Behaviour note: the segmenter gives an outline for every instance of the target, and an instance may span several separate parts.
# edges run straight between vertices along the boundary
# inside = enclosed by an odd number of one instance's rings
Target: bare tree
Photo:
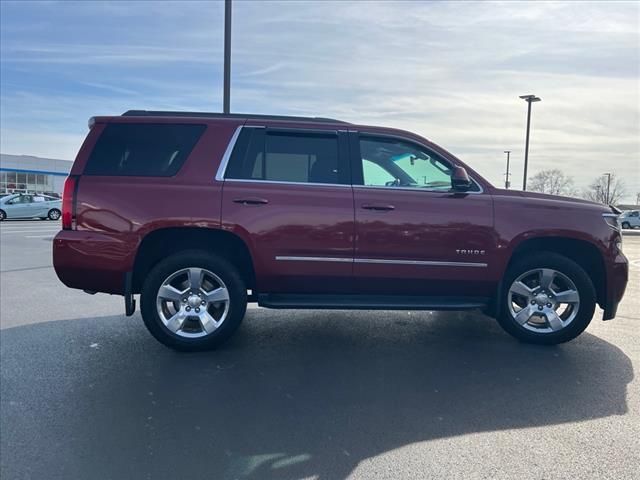
[[[619,203],[621,199],[625,194],[625,189],[623,181],[614,174],[611,174],[608,195],[608,203],[607,200],[607,194],[608,180],[607,176],[598,176],[583,193],[584,198],[592,201],[605,204],[607,203],[615,205]]]
[[[572,178],[566,175],[560,169],[550,169],[541,171],[529,179],[529,190],[537,192],[555,195],[575,196],[577,192]]]

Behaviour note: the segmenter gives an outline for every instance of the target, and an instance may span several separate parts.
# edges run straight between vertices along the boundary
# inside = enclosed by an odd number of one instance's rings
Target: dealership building
[[[23,155],[0,154],[0,195],[10,193],[42,193],[51,195],[60,196],[62,192],[64,181],[72,166],[72,162],[67,160],[52,159]]]

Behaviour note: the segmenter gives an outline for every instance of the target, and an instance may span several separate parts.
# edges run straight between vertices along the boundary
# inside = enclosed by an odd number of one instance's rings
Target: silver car
[[[43,219],[58,220],[61,215],[61,200],[56,198],[39,194],[12,194],[0,198],[0,221],[7,219],[18,218],[33,218],[37,217]]]
[[[619,217],[619,222],[624,229],[631,229],[640,227],[640,211],[636,210],[626,211],[622,213]]]

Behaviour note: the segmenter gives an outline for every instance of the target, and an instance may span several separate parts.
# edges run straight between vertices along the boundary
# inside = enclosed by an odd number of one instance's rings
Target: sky
[[[640,191],[640,2],[467,2],[263,1],[235,0],[233,6],[231,112],[326,116],[357,123],[395,127],[413,131],[450,150],[497,186],[504,185],[505,151],[510,149],[514,188],[522,183],[527,104],[518,95],[537,94],[543,101],[533,104],[529,167],[530,176],[543,169],[558,168],[573,177],[579,190],[607,171],[624,180],[629,204]],[[222,111],[223,2],[107,1],[14,2],[0,1],[0,152],[73,160],[87,131],[87,118],[96,115],[118,115],[129,109]]]

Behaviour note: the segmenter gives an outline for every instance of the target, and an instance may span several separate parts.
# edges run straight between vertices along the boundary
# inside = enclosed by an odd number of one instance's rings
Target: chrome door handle
[[[386,204],[365,204],[361,206],[361,208],[369,210],[380,211],[391,211],[395,209],[396,208],[392,205]]]
[[[234,199],[233,201],[234,203],[238,203],[244,205],[264,205],[270,203],[267,199],[252,197],[248,198],[244,198]]]

